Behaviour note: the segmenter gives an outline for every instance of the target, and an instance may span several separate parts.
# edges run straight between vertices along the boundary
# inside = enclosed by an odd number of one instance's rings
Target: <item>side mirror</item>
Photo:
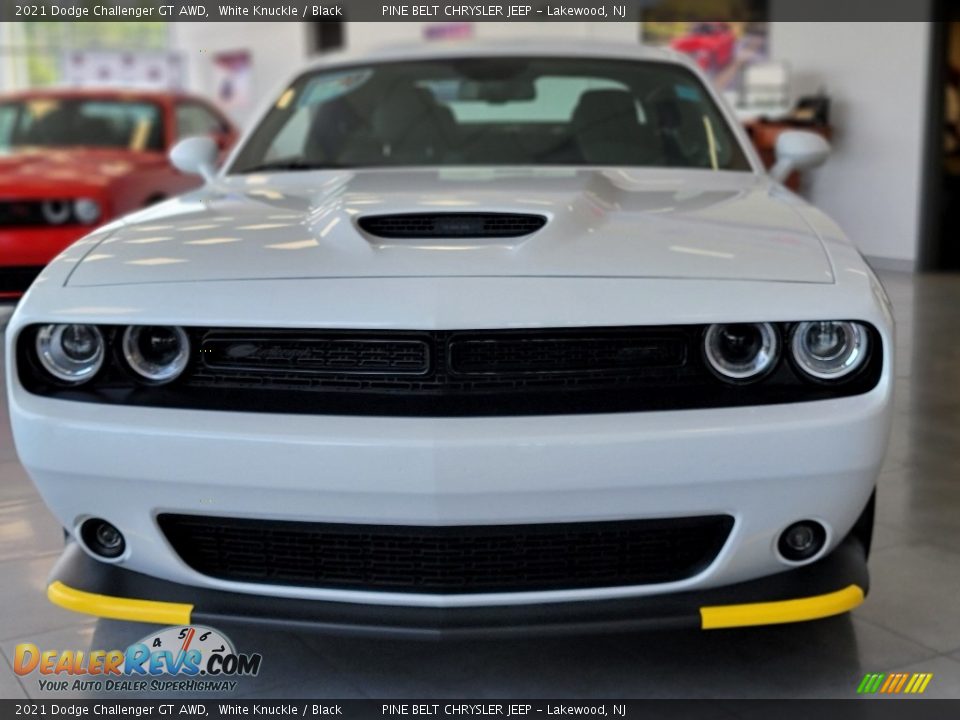
[[[822,165],[829,156],[831,149],[830,144],[821,135],[807,131],[785,131],[778,136],[775,148],[776,162],[770,171],[771,177],[778,182],[784,182],[794,171],[811,169]]]
[[[217,144],[211,137],[205,136],[185,138],[177,143],[170,151],[169,158],[173,166],[182,172],[190,174],[199,174],[208,182],[212,181],[215,175],[219,151]]]

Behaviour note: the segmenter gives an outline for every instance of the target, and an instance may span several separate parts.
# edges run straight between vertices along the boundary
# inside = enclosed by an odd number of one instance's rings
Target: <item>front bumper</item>
[[[69,303],[54,293],[33,293],[10,322],[7,349],[11,421],[19,457],[60,523],[73,532],[87,517],[101,517],[117,526],[127,538],[128,552],[119,562],[123,569],[205,592],[242,593],[251,602],[309,601],[311,607],[372,606],[369,612],[402,607],[414,612],[499,609],[521,613],[583,602],[653,603],[691,593],[709,592],[793,570],[776,552],[777,537],[800,518],[818,520],[829,530],[824,555],[838,547],[872,494],[890,427],[893,341],[888,310],[868,288],[869,275],[850,272],[847,284],[786,286],[774,283],[504,279],[289,281],[264,286],[225,282],[221,299],[211,299],[200,284],[183,284],[177,294],[163,284],[139,286],[134,304],[127,288],[71,288]],[[174,323],[199,315],[220,326],[274,326],[279,306],[289,327],[498,328],[503,326],[503,307],[476,298],[510,297],[513,326],[588,324],[656,324],[667,306],[678,324],[722,321],[704,309],[723,304],[723,322],[754,320],[759,307],[771,307],[771,320],[842,315],[870,321],[882,334],[885,373],[869,393],[840,399],[767,406],[598,415],[458,418],[295,415],[119,406],[57,400],[28,393],[17,380],[14,346],[18,332],[33,322],[74,322],[79,317],[98,323]],[[736,522],[724,548],[704,571],[679,582],[579,589],[449,595],[314,588],[221,580],[194,571],[175,553],[156,522],[163,513],[326,523],[439,526],[594,522],[728,515]],[[391,297],[391,303],[344,302],[344,297],[373,297]],[[276,303],[263,303],[258,287],[266,288]],[[168,315],[143,314],[158,306]],[[799,587],[789,598],[811,595]]]
[[[51,574],[48,596],[53,603],[68,609],[105,618],[171,625],[201,624],[217,626],[222,623],[293,626],[299,629],[350,634],[429,639],[608,632],[624,632],[661,628],[718,629],[815,620],[847,612],[861,603],[868,589],[866,552],[859,538],[851,534],[829,555],[812,564],[772,576],[712,590],[642,598],[474,608],[420,608],[262,597],[184,586],[94,561],[71,543]]]
[[[777,574],[793,567],[777,554],[776,541],[784,529],[800,519],[818,520],[827,530],[826,555],[848,534],[871,495],[884,451],[889,419],[886,381],[869,394],[837,400],[777,406],[576,417],[486,418],[405,418],[288,416],[96,406],[31,396],[13,386],[10,406],[19,455],[61,525],[73,531],[88,517],[101,517],[117,526],[127,539],[128,553],[119,562],[126,569],[197,588],[279,598],[435,609],[627,599],[709,590]],[[446,595],[284,586],[217,579],[192,570],[172,549],[155,518],[164,513],[338,523],[440,526],[583,522],[730,515],[735,523],[725,546],[707,568],[684,580],[631,586]]]

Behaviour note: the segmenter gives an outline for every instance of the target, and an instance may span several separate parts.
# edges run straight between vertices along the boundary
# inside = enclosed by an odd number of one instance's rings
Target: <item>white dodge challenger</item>
[[[875,483],[890,425],[893,331],[889,301],[875,276],[835,223],[777,182],[823,161],[829,148],[820,137],[794,131],[779,138],[777,164],[768,176],[728,107],[692,65],[671,54],[624,46],[451,46],[328,59],[294,77],[219,170],[213,141],[192,137],[172,151],[176,166],[207,178],[204,188],[116,221],[79,241],[48,266],[16,309],[6,334],[9,403],[17,452],[69,539],[47,589],[53,603],[95,615],[161,623],[286,622],[347,631],[431,636],[674,625],[715,628],[806,620],[846,612],[866,595]]]

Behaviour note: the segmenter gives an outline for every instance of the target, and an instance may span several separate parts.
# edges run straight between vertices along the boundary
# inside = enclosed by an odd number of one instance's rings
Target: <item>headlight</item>
[[[751,380],[760,378],[773,368],[779,356],[779,339],[776,329],[768,323],[716,324],[709,327],[705,336],[704,345],[705,356],[713,370],[723,377],[732,380]]]
[[[861,366],[866,358],[868,347],[868,334],[866,328],[858,323],[837,321],[801,322],[795,328],[792,335],[792,355],[803,372],[817,379],[828,380],[838,379],[848,375]]]
[[[73,202],[73,213],[77,221],[83,224],[92,224],[100,219],[102,210],[100,205],[97,201],[87,198],[81,198]]]
[[[40,328],[36,337],[36,353],[43,368],[60,381],[73,384],[78,384],[90,379],[98,372],[103,363],[105,353],[103,336],[96,326],[72,324],[73,325],[45,325]]]
[[[49,200],[42,203],[41,210],[43,216],[47,223],[54,225],[62,225],[68,222],[71,217],[71,207],[69,202],[64,200]]]
[[[184,330],[178,327],[142,326],[130,326],[125,330],[122,340],[122,348],[123,354],[130,368],[143,378],[151,382],[160,384],[172,381],[182,373],[188,363],[189,355],[189,340]]]

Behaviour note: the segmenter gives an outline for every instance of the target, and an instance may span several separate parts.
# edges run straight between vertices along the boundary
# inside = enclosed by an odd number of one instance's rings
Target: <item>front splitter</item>
[[[93,559],[71,542],[51,573],[47,594],[51,602],[68,609],[105,618],[170,625],[236,623],[289,627],[324,632],[428,639],[639,631],[660,628],[717,629],[807,621],[844,613],[861,604],[869,587],[866,553],[860,541],[851,535],[826,557],[810,565],[752,581],[708,590],[610,600],[452,608],[409,607],[294,599],[206,589],[164,581]]]

